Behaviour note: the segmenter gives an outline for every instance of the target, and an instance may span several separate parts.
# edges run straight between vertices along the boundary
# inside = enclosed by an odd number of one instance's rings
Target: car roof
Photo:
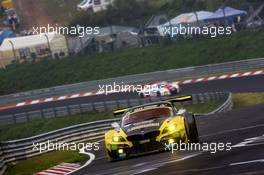
[[[125,113],[124,114],[124,115],[129,112],[132,112],[139,109],[143,109],[142,110],[146,108],[146,107],[150,107],[153,106],[153,108],[158,107],[162,105],[166,105],[165,106],[173,108],[173,105],[169,102],[162,102],[158,101],[160,102],[155,102],[141,105],[135,106],[127,109]]]

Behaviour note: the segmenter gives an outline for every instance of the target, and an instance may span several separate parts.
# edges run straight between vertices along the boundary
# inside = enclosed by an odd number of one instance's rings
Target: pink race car
[[[145,97],[152,97],[169,96],[174,95],[180,93],[180,88],[178,84],[174,83],[163,82],[159,82],[149,85],[145,85],[143,90],[138,93],[140,97],[144,98]]]

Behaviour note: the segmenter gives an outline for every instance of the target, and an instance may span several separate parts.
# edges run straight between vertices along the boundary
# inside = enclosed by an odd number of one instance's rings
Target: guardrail
[[[107,130],[111,129],[111,123],[120,121],[120,117],[115,119],[112,119],[93,122],[81,124],[61,129],[43,134],[36,136],[31,137],[17,140],[1,142],[0,145],[0,175],[2,175],[5,170],[8,163],[15,162],[48,152],[48,151],[39,152],[38,150],[34,149],[34,143],[47,143],[48,141],[52,142],[69,143],[75,142],[75,143],[91,141],[104,138],[104,134]],[[215,92],[217,93],[194,94],[192,103],[196,104],[199,103],[203,103],[211,101],[224,100],[225,102],[216,110],[209,114],[212,114],[231,110],[233,105],[232,94],[228,92]],[[141,100],[137,100],[137,104],[141,104]],[[156,98],[161,100],[165,98]],[[135,103],[130,105],[136,105]]]
[[[120,83],[122,82],[127,84],[146,83],[154,82],[159,81],[165,81],[174,80],[193,77],[203,76],[205,75],[223,73],[241,71],[251,69],[264,68],[264,58],[259,58],[257,59],[252,59],[239,61],[229,62],[217,64],[213,64],[202,66],[182,68],[180,69],[174,69],[163,71],[125,76],[100,80],[91,81],[74,84],[60,86],[30,91],[13,94],[8,95],[0,96],[0,104],[4,104],[18,102],[28,100],[44,98],[56,96],[66,95],[73,94],[81,92],[89,92],[98,89],[98,85],[108,84],[112,84],[113,82]]]
[[[82,104],[65,106],[63,107],[57,107],[27,112],[21,113],[12,114],[8,115],[4,115],[0,117],[0,125],[2,125],[22,123],[28,122],[37,119],[44,119],[57,117],[68,116],[85,113],[90,112],[105,112],[112,111],[115,109],[129,106],[133,106],[151,102],[158,101],[168,98],[169,97],[162,97],[160,98],[152,98],[140,99],[142,98],[134,99],[123,100],[111,101],[101,102]],[[192,102],[195,103],[199,103],[203,101],[218,100],[226,95],[221,92],[217,93],[194,94],[193,93],[193,98]]]

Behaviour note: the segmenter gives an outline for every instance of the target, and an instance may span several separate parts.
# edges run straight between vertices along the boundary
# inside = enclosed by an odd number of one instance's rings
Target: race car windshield
[[[169,84],[166,82],[161,82],[157,84],[160,86],[165,86]]]
[[[172,114],[172,110],[164,107],[165,108],[159,108],[144,110],[136,112],[126,115],[123,119],[122,125],[124,126],[125,125],[136,123],[152,119],[161,118],[167,118],[171,116]]]

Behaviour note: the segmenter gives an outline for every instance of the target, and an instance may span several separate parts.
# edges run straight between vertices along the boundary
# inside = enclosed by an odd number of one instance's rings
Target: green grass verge
[[[60,85],[98,79],[121,76],[125,75],[143,73],[185,67],[203,65],[213,63],[218,63],[253,58],[263,57],[264,55],[263,49],[264,35],[263,31],[248,33],[246,32],[236,33],[230,36],[221,37],[178,42],[170,45],[160,45],[138,49],[126,49],[111,53],[104,53],[91,56],[92,55],[87,56],[67,58],[60,60],[47,60],[33,65],[31,64],[12,65],[5,70],[0,70],[0,95],[11,93]]]
[[[213,102],[200,104],[190,105],[181,106],[183,105],[177,105],[178,109],[182,107],[186,109],[191,112],[195,113],[199,113],[201,114],[205,113],[209,113],[213,111],[219,107],[223,104],[223,101],[217,101]]]
[[[236,109],[246,107],[253,106],[261,104],[264,104],[264,93],[237,93],[239,94],[235,94],[233,95],[234,109]]]
[[[111,114],[101,113],[91,113],[87,114],[79,115],[64,117],[57,118],[53,118],[42,120],[34,120],[30,122],[13,125],[0,126],[0,140],[11,140],[28,137],[51,131],[58,129],[63,128],[70,126],[92,121],[101,120],[108,118],[113,118],[115,117]]]
[[[57,165],[63,163],[74,163],[86,161],[89,158],[85,155],[80,154],[76,151],[54,151],[56,152],[51,152],[38,156],[25,160],[20,161],[15,165],[9,165],[5,175],[31,175],[41,171]]]

